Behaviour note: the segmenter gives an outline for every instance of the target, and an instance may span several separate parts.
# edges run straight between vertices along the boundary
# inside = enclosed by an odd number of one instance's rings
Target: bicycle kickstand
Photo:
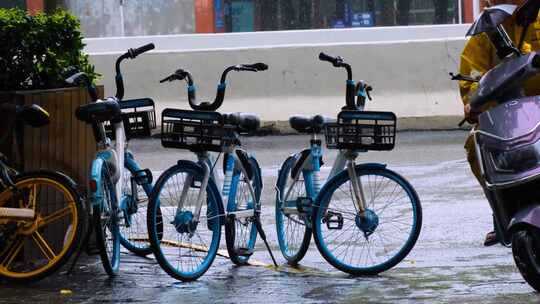
[[[272,260],[275,267],[278,267],[278,265],[273,254],[269,245],[267,241],[266,235],[262,227],[262,225],[260,221],[260,212],[257,212],[257,214],[255,217],[255,225],[258,232],[264,242],[265,245],[270,255]]]
[[[84,248],[88,255],[89,254],[93,254],[90,252],[89,245],[90,237],[91,237],[94,230],[92,225],[90,224],[84,236],[75,253],[72,264],[71,265],[68,270],[67,269],[66,275],[70,275],[73,271],[79,259],[84,247]]]

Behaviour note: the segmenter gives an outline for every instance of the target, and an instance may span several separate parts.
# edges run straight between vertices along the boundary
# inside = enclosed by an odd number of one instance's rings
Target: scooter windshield
[[[506,98],[515,98],[519,96],[506,96],[509,91],[514,91],[521,86],[521,81],[525,78],[529,76],[528,72],[532,72],[533,69],[531,63],[534,57],[537,55],[535,51],[528,54],[518,57],[514,55],[506,58],[494,68],[489,71],[480,79],[478,88],[473,94],[471,98],[471,107],[474,109],[478,109],[487,102],[494,101],[502,102],[512,100]],[[499,99],[508,99],[506,100],[497,100]]]

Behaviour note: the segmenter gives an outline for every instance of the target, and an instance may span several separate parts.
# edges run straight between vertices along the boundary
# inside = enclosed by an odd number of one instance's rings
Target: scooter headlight
[[[540,164],[540,140],[533,144],[523,147],[509,151],[499,152],[492,152],[492,156],[495,166],[498,171],[515,172],[523,171],[534,167]]]

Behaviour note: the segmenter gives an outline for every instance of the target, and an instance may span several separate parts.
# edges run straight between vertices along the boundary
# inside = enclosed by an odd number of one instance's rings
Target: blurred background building
[[[336,28],[411,25],[466,23],[471,22],[474,15],[478,13],[482,4],[479,0],[92,0],[0,0],[0,7],[20,7],[33,11],[40,10],[49,11],[60,7],[67,9],[80,18],[86,37],[101,37],[180,34],[189,33],[213,33]]]

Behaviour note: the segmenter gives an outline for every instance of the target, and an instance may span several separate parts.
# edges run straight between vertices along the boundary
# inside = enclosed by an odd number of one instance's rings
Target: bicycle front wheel
[[[416,243],[420,232],[422,221],[422,212],[420,202],[414,189],[405,179],[396,173],[382,167],[376,168],[356,165],[356,173],[364,194],[366,210],[362,215],[355,203],[354,191],[348,172],[344,170],[329,181],[322,190],[315,203],[316,207],[316,216],[314,222],[314,237],[319,251],[330,264],[343,271],[353,275],[372,275],[390,269],[404,259]]]
[[[163,270],[176,279],[183,281],[193,281],[203,275],[209,268],[215,259],[219,247],[221,232],[221,222],[220,218],[223,214],[218,204],[221,204],[220,194],[213,180],[209,180],[201,203],[199,216],[197,218],[197,199],[201,189],[204,172],[200,166],[190,161],[179,161],[179,163],[165,171],[159,178],[154,187],[150,199],[147,218],[150,242],[156,259]]]
[[[103,163],[101,170],[101,179],[95,182],[98,183],[97,190],[101,193],[95,193],[96,197],[101,197],[101,203],[93,205],[93,219],[96,238],[96,244],[99,250],[103,266],[108,275],[112,277],[118,274],[120,262],[120,240],[118,215],[119,215],[118,205],[116,201],[115,190],[107,163]]]
[[[66,262],[79,245],[83,229],[84,212],[80,198],[73,183],[64,175],[51,171],[36,171],[22,174],[14,178],[14,183],[19,191],[18,195],[7,189],[0,192],[0,207],[33,209],[35,213],[34,220],[19,220],[6,217],[0,217],[0,276],[10,281],[19,282],[27,282],[39,280],[51,274]]]
[[[253,175],[250,181],[243,173],[233,177],[227,209],[228,214],[232,213],[226,221],[225,230],[226,242],[227,248],[231,261],[237,265],[246,265],[255,248],[257,233],[256,223],[255,212],[260,212],[260,198],[262,187],[261,173],[256,160],[250,156],[249,161]],[[255,198],[249,189],[248,183],[250,183],[254,191]]]

